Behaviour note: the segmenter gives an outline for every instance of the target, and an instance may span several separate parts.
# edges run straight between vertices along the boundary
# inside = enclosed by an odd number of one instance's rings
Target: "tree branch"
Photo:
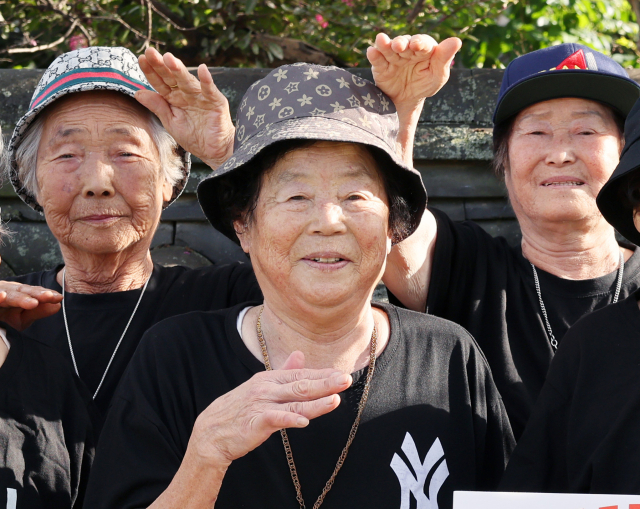
[[[4,53],[12,54],[25,53],[34,53],[40,51],[51,49],[57,46],[66,40],[71,34],[75,28],[79,23],[78,19],[73,21],[70,27],[65,34],[55,41],[51,43],[43,45],[40,45],[28,48],[13,48],[1,51]]]
[[[640,24],[640,4],[639,0],[629,0],[629,2],[633,10],[636,17],[636,23]],[[640,51],[640,40],[639,38],[636,42],[636,46],[638,51]]]
[[[425,0],[418,0],[416,4],[412,10],[407,17],[407,23],[410,24],[414,22],[423,8],[425,3]]]

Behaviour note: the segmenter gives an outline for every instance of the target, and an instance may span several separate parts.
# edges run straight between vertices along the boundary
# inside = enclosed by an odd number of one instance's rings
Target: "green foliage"
[[[438,41],[450,36],[462,37],[464,45],[455,65],[469,67],[502,67],[513,58],[526,52],[562,42],[580,41],[613,57],[625,66],[638,66],[638,27],[629,0],[252,0],[0,0],[0,67],[45,67],[59,54],[84,44],[127,46],[137,54],[150,44],[164,51],[171,51],[191,66],[201,62],[221,66],[271,66],[302,59],[318,62],[352,66],[367,65],[366,49],[379,31],[393,36],[416,33],[429,33]]]

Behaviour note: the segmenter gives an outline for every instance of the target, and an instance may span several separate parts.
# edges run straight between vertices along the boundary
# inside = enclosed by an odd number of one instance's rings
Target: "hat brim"
[[[506,93],[496,107],[493,121],[494,125],[498,125],[527,107],[534,104],[548,100],[566,97],[574,97],[597,101],[608,105],[626,117],[640,96],[640,86],[633,80],[596,71],[580,70],[560,70],[558,71],[548,71],[532,77],[527,78],[516,84]]]
[[[35,107],[27,112],[17,123],[7,148],[9,155],[9,173],[10,179],[16,193],[25,203],[38,212],[43,213],[43,209],[33,194],[27,190],[19,177],[15,154],[29,127],[40,113],[48,106],[60,98],[73,93],[101,90],[120,92],[135,99],[135,90],[117,83],[101,82],[85,82],[62,89],[46,98]],[[183,177],[174,185],[171,199],[165,204],[165,208],[174,202],[184,190],[189,178],[191,163],[190,153],[185,151],[182,147],[178,147],[178,151],[183,163],[182,169]]]
[[[389,167],[390,173],[399,185],[402,196],[408,203],[410,212],[410,223],[406,233],[402,240],[412,234],[420,224],[427,202],[427,194],[420,173],[404,164],[393,148],[380,138],[354,124],[332,118],[318,117],[304,117],[282,121],[262,130],[242,144],[228,161],[200,183],[197,190],[197,196],[203,211],[213,227],[235,242],[239,242],[232,225],[224,222],[220,203],[216,200],[217,194],[215,190],[224,176],[246,170],[265,148],[284,141],[296,140],[330,141],[362,144],[377,150],[387,161],[376,160],[382,167]]]
[[[629,177],[640,170],[640,139],[626,147],[619,164],[611,177],[598,194],[596,201],[598,208],[606,220],[621,234],[627,239],[635,244],[640,246],[640,235],[633,221],[633,210],[627,206],[623,197],[623,189]]]

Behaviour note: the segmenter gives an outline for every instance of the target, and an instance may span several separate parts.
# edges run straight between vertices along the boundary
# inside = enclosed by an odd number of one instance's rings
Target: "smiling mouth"
[[[328,264],[337,263],[341,261],[345,261],[344,260],[343,258],[332,257],[334,258],[308,258],[311,260],[318,263],[323,263]]]
[[[542,184],[542,186],[546,187],[551,186],[580,186],[584,185],[584,182],[578,181],[565,181],[561,182],[551,182]]]

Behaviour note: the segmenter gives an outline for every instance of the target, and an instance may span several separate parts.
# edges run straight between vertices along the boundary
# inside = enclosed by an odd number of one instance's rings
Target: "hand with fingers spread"
[[[352,377],[334,369],[313,370],[304,368],[304,355],[300,352],[293,352],[280,370],[268,371],[256,374],[249,380],[213,402],[197,419],[190,440],[186,456],[192,455],[202,462],[218,468],[222,465],[226,467],[234,460],[240,458],[259,446],[275,432],[285,428],[302,428],[307,426],[310,420],[334,410],[340,403],[339,393],[351,386]]]
[[[199,158],[214,169],[224,162],[232,154],[235,129],[232,122],[226,97],[218,90],[206,66],[202,64],[198,69],[198,79],[189,73],[184,64],[170,53],[162,54],[150,47],[139,59],[140,66],[150,83],[158,92],[143,90],[136,92],[136,99],[155,114],[179,145]]]
[[[427,97],[435,95],[449,79],[451,62],[461,46],[461,40],[454,37],[445,40],[438,44],[432,37],[424,34],[400,36],[392,40],[385,34],[380,33],[376,36],[375,45],[367,49],[367,56],[372,66],[372,70],[376,85],[384,91],[392,99],[400,116],[405,110],[410,110]]]
[[[0,321],[4,322],[18,330],[24,330],[36,320],[50,316],[59,311],[62,295],[50,289],[13,282],[5,281],[0,281]]]

